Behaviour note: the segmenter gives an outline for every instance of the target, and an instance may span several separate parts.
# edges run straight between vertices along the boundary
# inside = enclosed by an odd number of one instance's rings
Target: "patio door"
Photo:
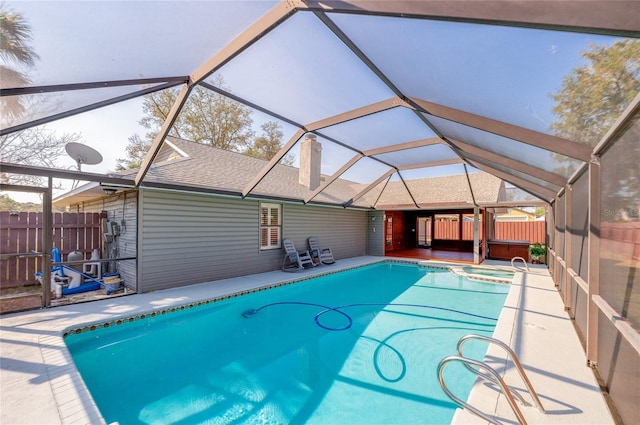
[[[432,224],[433,216],[429,216],[425,217],[417,217],[417,246],[419,247],[430,248],[432,243]]]

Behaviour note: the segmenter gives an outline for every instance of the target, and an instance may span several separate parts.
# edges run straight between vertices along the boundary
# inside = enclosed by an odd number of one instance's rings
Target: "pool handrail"
[[[502,348],[510,355],[515,366],[539,411],[545,414],[545,410],[536,392],[526,374],[515,352],[505,343],[497,339],[483,335],[469,334],[460,338],[457,345],[458,356],[463,357],[462,348],[465,342],[474,339],[480,340],[494,344]],[[488,376],[482,376],[486,378]]]
[[[523,262],[524,263],[524,267],[528,272],[529,270],[529,266],[524,258],[520,257],[513,257],[511,260],[511,267],[512,267],[517,270],[519,270],[518,269],[514,263],[514,261],[519,260]]]
[[[511,264],[513,268],[517,270],[517,269],[514,263],[516,261],[514,260],[519,260],[523,262],[525,266],[526,271],[529,272],[529,268],[528,265],[526,261],[523,257],[518,256],[511,258]]]
[[[449,390],[444,381],[443,371],[446,365],[451,362],[457,361],[467,365],[472,365],[478,368],[484,369],[492,375],[507,399],[518,421],[522,425],[527,425],[526,419],[515,401],[511,391],[504,381],[495,370],[485,363],[480,361],[460,356],[453,355],[443,358],[438,365],[438,379],[443,390],[454,402],[490,423],[498,425],[503,425],[501,422],[487,415],[480,410],[474,407],[457,397]],[[468,368],[473,371],[477,369]]]

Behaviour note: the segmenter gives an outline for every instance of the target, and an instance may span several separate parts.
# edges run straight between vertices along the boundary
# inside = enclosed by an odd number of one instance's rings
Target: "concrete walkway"
[[[389,259],[378,257],[359,257],[340,261],[335,264],[293,274],[277,271],[163,291],[1,316],[0,321],[0,424],[93,424],[104,423],[73,363],[62,338],[63,332],[86,327],[90,324],[103,324],[125,317],[130,317],[259,287]],[[547,411],[544,416],[530,407],[522,408],[529,423],[614,424],[591,370],[586,365],[585,357],[546,268],[539,268],[525,274],[517,274],[496,330],[496,336],[512,346],[521,360]],[[514,416],[504,399],[486,385],[478,383],[471,395],[470,401],[505,423],[514,423]],[[492,347],[487,355],[493,366],[506,374],[507,384],[523,389],[512,368],[502,360],[504,354]],[[455,424],[486,423],[465,411],[459,411],[454,420]],[[501,266],[511,266],[503,262],[491,262]]]
[[[566,312],[561,298],[546,268],[532,268],[530,272],[516,275],[494,334],[495,338],[505,342],[517,355],[546,412],[540,412],[535,406],[532,399],[511,360],[502,348],[491,346],[484,361],[501,374],[506,384],[516,389],[530,406],[518,405],[528,424],[591,424],[596,425],[615,424],[593,372],[587,365],[586,357],[571,320]],[[469,404],[479,408],[493,419],[506,424],[519,423],[505,396],[499,394],[494,385],[488,385],[485,380],[478,379],[469,398]],[[488,422],[466,411],[458,410],[453,424],[485,424]],[[495,264],[507,264],[504,262],[485,262],[484,265]]]

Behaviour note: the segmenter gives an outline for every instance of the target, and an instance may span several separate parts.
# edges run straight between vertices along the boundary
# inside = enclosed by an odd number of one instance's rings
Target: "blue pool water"
[[[287,423],[336,424],[449,424],[456,407],[438,385],[436,366],[442,358],[456,353],[457,339],[468,333],[491,335],[507,294],[509,285],[467,280],[442,269],[431,269],[400,263],[381,263],[207,304],[133,321],[67,336],[65,342],[82,377],[107,423],[132,424],[283,424]],[[476,376],[452,364],[445,372],[448,386],[463,399],[467,397]],[[469,344],[464,354],[481,360],[487,346]]]

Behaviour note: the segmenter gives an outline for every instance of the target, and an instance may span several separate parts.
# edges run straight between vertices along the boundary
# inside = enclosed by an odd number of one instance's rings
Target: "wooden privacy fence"
[[[544,244],[545,242],[546,227],[544,221],[526,222],[506,222],[495,222],[495,239],[500,240],[527,240],[531,243],[538,242]]]
[[[457,221],[434,221],[434,239],[451,240],[456,240],[460,239],[465,240],[473,240],[473,222],[468,222],[466,221],[462,222],[462,238],[460,238],[460,223]]]
[[[601,246],[601,250],[606,250],[615,253],[620,256],[636,260],[640,260],[640,222],[602,222],[600,230]]]
[[[545,243],[545,221],[527,222],[514,222],[495,222],[495,234],[494,238],[500,240],[527,240],[531,243],[539,242],[540,243]],[[434,222],[434,239],[455,240],[461,239],[464,240],[473,240],[473,222],[462,222],[462,238],[459,237],[460,231],[459,222],[439,221]]]
[[[433,239],[452,240],[456,240],[460,239],[460,223],[457,221],[434,221],[434,232]],[[463,223],[463,225],[467,224],[471,224],[473,227],[473,223]],[[473,233],[471,233],[471,238],[473,238]]]
[[[101,230],[101,213],[53,213],[52,222],[52,235],[53,243],[61,252],[64,261],[71,251],[79,250],[88,258],[94,248],[101,250],[102,245]],[[18,213],[0,212],[0,254],[12,254],[36,252],[43,252],[42,230],[43,212],[22,212]],[[42,258],[21,258],[15,259],[0,260],[0,288],[6,288],[36,283],[34,274],[42,269]]]

